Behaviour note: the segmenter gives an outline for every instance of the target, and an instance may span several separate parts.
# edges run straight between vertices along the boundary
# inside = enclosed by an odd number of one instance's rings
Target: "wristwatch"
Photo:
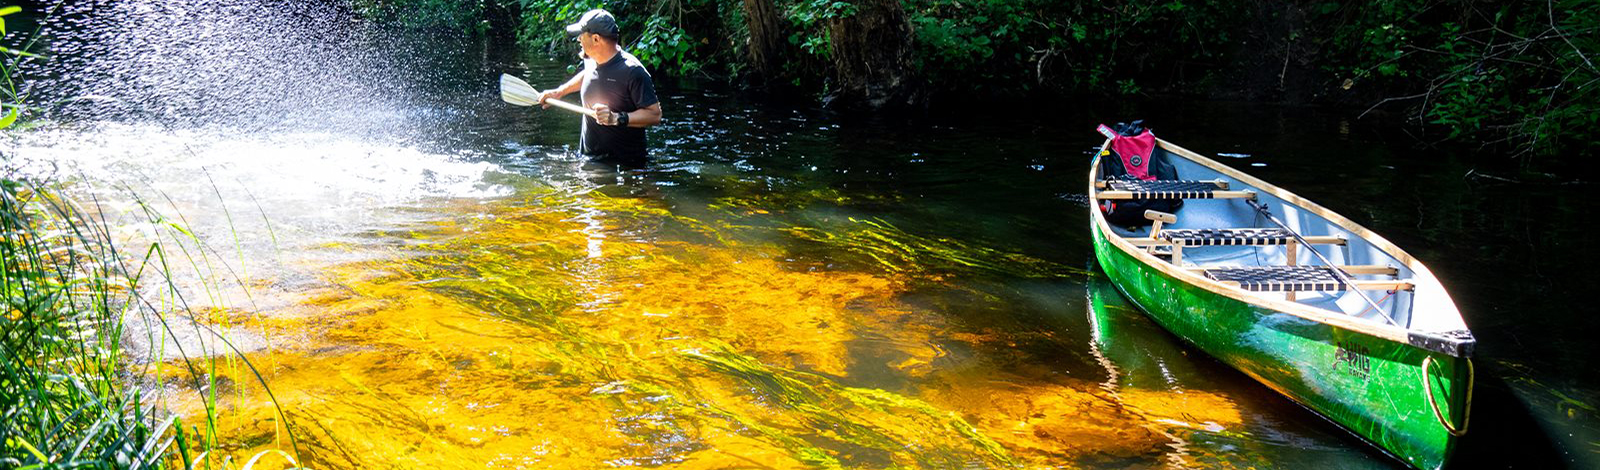
[[[623,127],[627,127],[629,119],[629,114],[624,112],[620,112],[616,114],[614,121],[616,126]]]

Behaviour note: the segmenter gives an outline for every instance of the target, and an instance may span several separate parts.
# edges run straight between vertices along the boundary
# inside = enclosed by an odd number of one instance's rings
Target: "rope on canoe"
[[[1472,403],[1473,390],[1475,383],[1475,372],[1473,364],[1470,359],[1466,359],[1468,368],[1468,381],[1467,392],[1464,404],[1464,410],[1461,428],[1454,427],[1445,417],[1438,406],[1431,390],[1430,371],[1433,356],[1425,356],[1422,366],[1422,378],[1424,385],[1424,389],[1427,400],[1436,418],[1449,434],[1456,437],[1464,436],[1467,432],[1470,421],[1470,415]]]

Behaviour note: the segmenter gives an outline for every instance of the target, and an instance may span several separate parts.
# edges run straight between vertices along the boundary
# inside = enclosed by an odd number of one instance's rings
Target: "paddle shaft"
[[[1357,287],[1354,282],[1336,265],[1318,251],[1299,234],[1272,215],[1266,207],[1254,199],[1249,199],[1245,201],[1272,222],[1291,234],[1300,244],[1304,246],[1329,268],[1342,283],[1368,303],[1370,307],[1392,325],[1399,326],[1397,321],[1384,312],[1380,306]]]
[[[585,115],[591,118],[597,119],[594,109],[585,108],[580,105],[552,98],[544,101],[544,103],[550,105],[570,111]]]

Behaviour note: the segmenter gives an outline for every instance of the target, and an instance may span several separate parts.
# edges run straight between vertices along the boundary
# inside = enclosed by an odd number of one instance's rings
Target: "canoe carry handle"
[[[1463,418],[1463,423],[1459,429],[1455,428],[1443,414],[1437,404],[1433,395],[1429,378],[1432,361],[1432,356],[1426,356],[1422,364],[1423,373],[1422,378],[1425,394],[1435,416],[1438,421],[1450,435],[1457,437],[1463,436],[1467,433],[1470,417],[1472,401],[1473,385],[1475,381],[1475,373],[1473,365],[1470,359],[1466,359],[1468,368],[1468,385]]]

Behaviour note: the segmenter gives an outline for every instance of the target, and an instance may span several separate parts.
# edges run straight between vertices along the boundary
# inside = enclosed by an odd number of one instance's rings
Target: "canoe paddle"
[[[1371,309],[1387,320],[1390,325],[1401,326],[1375,302],[1357,287],[1353,280],[1336,265],[1318,251],[1298,233],[1272,215],[1271,211],[1260,203],[1253,199],[1246,199],[1245,202],[1251,206],[1275,224],[1292,235],[1297,241],[1331,269],[1338,280],[1368,303]]]
[[[500,78],[501,96],[505,102],[519,106],[532,106],[540,104],[540,92],[524,81],[514,76],[507,74],[502,74]],[[545,100],[547,104],[595,118],[595,111],[576,104],[555,99]]]

